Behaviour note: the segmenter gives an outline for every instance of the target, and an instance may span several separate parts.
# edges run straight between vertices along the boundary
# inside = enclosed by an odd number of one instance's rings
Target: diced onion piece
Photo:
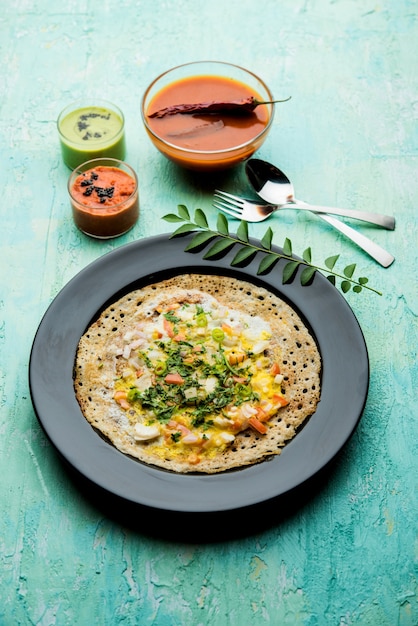
[[[191,387],[184,390],[184,396],[188,401],[197,397],[197,388],[193,387]]]
[[[132,350],[136,349],[140,347],[144,344],[144,339],[142,338],[138,339],[137,339],[131,342],[129,345],[131,349]]]
[[[188,444],[192,444],[197,443],[199,439],[197,436],[190,432],[183,437],[182,438],[182,443]]]
[[[221,440],[222,438],[225,442],[229,443],[235,440],[235,436],[233,434],[225,432],[221,432],[219,436],[220,436]]]
[[[248,404],[243,404],[241,408],[241,413],[243,416],[244,417],[248,418],[253,416],[257,414],[257,410],[255,408]]]
[[[265,349],[267,349],[269,345],[269,341],[257,341],[253,346],[252,351],[254,354],[258,354],[262,353]]]
[[[134,436],[135,440],[140,441],[144,441],[153,439],[159,436],[160,432],[159,427],[155,425],[147,426],[140,423],[136,423],[134,429]]]
[[[129,364],[135,370],[140,370],[141,368],[141,364],[139,361],[136,357],[134,357],[129,359]]]
[[[283,382],[283,375],[281,374],[277,374],[274,379],[274,382],[279,385]]]
[[[151,375],[147,372],[146,371],[143,375],[138,378],[135,379],[134,384],[137,389],[141,391],[144,391],[152,386],[152,382]]]
[[[214,418],[213,421],[216,425],[222,428],[227,428],[231,426],[231,422],[229,419],[222,417],[218,416]]]
[[[216,377],[208,377],[203,383],[204,388],[207,394],[213,393],[215,390],[218,383],[218,381]]]
[[[193,319],[194,315],[194,314],[193,310],[182,310],[181,313],[181,317],[183,321],[190,321]]]

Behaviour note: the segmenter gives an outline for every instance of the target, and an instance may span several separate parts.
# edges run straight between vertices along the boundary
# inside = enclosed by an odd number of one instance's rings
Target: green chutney
[[[71,110],[70,107],[63,111],[58,120],[58,128],[60,136],[61,150],[64,162],[69,168],[74,169],[83,163],[95,158],[108,157],[124,160],[126,153],[123,115],[105,107],[99,106],[87,106]]]

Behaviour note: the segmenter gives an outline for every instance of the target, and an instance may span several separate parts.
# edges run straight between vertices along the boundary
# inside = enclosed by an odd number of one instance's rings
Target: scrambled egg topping
[[[199,302],[175,302],[164,308],[153,311],[149,318],[138,322],[123,338],[123,345],[117,357],[117,377],[114,388],[114,399],[124,411],[129,421],[131,435],[138,443],[152,449],[153,454],[187,457],[190,463],[199,463],[202,457],[215,456],[232,444],[237,433],[252,428],[261,435],[265,434],[270,426],[269,421],[287,401],[284,394],[282,374],[271,349],[271,328],[265,320],[225,307],[208,295],[202,297]]]

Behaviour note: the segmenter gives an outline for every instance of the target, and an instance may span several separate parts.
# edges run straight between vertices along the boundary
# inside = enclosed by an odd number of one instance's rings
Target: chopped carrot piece
[[[243,426],[243,423],[241,419],[237,418],[233,420],[233,421],[230,428],[233,433],[237,433],[241,431]]]
[[[232,378],[235,383],[239,383],[238,384],[247,382],[248,379],[246,377],[234,376]]]
[[[127,410],[131,408],[131,406],[127,400],[127,392],[122,390],[119,390],[114,393],[114,396],[113,396],[115,400],[123,409]]]
[[[265,434],[266,433],[268,429],[267,428],[260,420],[255,417],[251,417],[249,420],[248,424],[255,430],[261,434]]]
[[[177,373],[170,373],[172,374],[167,374],[165,378],[165,382],[168,384],[177,384],[181,385],[185,382],[181,375]]]
[[[231,353],[229,356],[229,364],[231,365],[235,365],[244,361],[246,357],[244,353]]]
[[[280,404],[282,407],[288,405],[289,403],[289,401],[285,398],[282,396],[278,394],[274,394],[272,398],[273,402],[276,404]]]
[[[274,376],[281,373],[280,370],[280,368],[277,362],[276,362],[271,366],[270,373],[273,377]]]
[[[169,337],[172,338],[174,337],[174,333],[173,326],[172,322],[171,322],[165,318],[164,317],[163,324],[164,329]]]
[[[260,422],[263,422],[268,420],[269,419],[269,415],[260,407],[258,407],[257,410],[257,417]]]

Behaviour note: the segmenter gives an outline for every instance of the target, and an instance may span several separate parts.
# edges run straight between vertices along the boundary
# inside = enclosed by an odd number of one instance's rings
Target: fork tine
[[[242,214],[242,209],[238,208],[239,207],[230,206],[226,205],[215,199],[214,198],[213,204],[214,208],[215,208],[236,218],[240,218]]]
[[[216,189],[214,193],[215,197],[217,197],[229,203],[229,204],[238,205],[236,204],[243,205],[245,201],[241,198],[227,192]]]
[[[244,209],[244,200],[232,194],[216,189],[214,193],[213,206],[218,209],[231,215],[235,217],[241,217]]]

